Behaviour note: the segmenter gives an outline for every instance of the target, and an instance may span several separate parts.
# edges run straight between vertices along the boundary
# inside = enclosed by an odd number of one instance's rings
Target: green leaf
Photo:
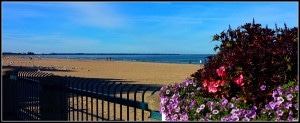
[[[211,41],[218,41],[219,39],[219,35],[217,34],[213,36],[213,40]]]
[[[291,65],[289,64],[287,64],[287,68],[288,66],[287,71],[291,71]]]
[[[228,48],[232,47],[231,43],[229,42],[227,42],[226,45],[227,49]]]

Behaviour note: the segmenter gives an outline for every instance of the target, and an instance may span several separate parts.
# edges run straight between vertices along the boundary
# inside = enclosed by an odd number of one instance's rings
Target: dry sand
[[[52,73],[56,75],[65,76],[71,76],[87,78],[119,79],[126,81],[133,81],[132,84],[139,84],[162,85],[166,85],[176,83],[180,83],[203,66],[204,65],[182,64],[151,63],[141,62],[135,62],[113,61],[80,60],[68,59],[32,58],[32,59],[27,56],[2,56],[2,66],[13,66],[35,68],[41,71]],[[99,114],[95,114],[97,109],[91,107],[91,103],[101,106],[102,102],[96,102],[95,103],[96,99],[91,100],[91,98],[78,97],[79,101],[73,102],[76,97],[68,99],[72,100],[70,106],[75,107],[79,106],[79,109],[86,109],[89,113],[100,116],[103,114],[99,106]],[[149,96],[150,92],[145,95],[146,99],[145,100],[150,106],[150,103],[157,105],[159,105],[159,99],[155,99],[158,97],[153,96]],[[72,110],[70,113],[72,122],[73,120],[85,121],[86,116],[81,117],[81,113],[74,112],[74,116]],[[126,121],[127,117],[127,111],[125,106],[122,106],[122,119]],[[154,119],[149,119],[150,112],[145,112],[145,121],[151,121]],[[114,117],[112,103],[110,106],[110,120]],[[141,111],[139,108],[137,111],[137,120],[140,121],[141,119]],[[106,117],[108,114],[107,107],[107,103],[108,102],[104,101],[105,105],[104,114]],[[130,108],[130,119],[133,120],[133,108]],[[141,100],[141,94],[137,94],[137,100]],[[133,93],[130,93],[129,97],[133,100]],[[121,110],[117,105],[116,111],[119,112]],[[119,119],[120,114],[118,113],[116,115],[117,119]],[[91,117],[89,116],[87,121],[92,121]],[[85,104],[87,98],[89,104]],[[86,108],[82,107],[84,105],[89,107]],[[93,122],[97,119],[94,117]],[[83,105],[81,104],[83,101]]]
[[[72,76],[88,78],[100,78],[121,79],[127,81],[132,81],[138,84],[153,84],[166,85],[174,83],[180,83],[192,74],[202,67],[202,65],[188,64],[178,64],[156,63],[136,62],[114,61],[108,61],[86,60],[62,59],[43,58],[41,59],[35,58],[31,59],[27,56],[21,56],[17,57],[13,56],[2,56],[2,66],[16,66],[31,67],[40,68],[41,71],[52,73],[56,75],[66,76]],[[56,71],[51,69],[62,70],[60,71]]]

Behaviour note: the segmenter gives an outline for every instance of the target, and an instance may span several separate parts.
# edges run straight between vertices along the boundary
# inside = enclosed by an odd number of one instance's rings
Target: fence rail
[[[131,121],[141,121],[150,120],[147,118],[160,120],[161,116],[158,111],[148,109],[148,102],[145,101],[145,97],[152,95],[160,89],[160,86],[140,85],[122,81],[121,80],[105,79],[85,78],[66,76],[57,76],[48,73],[35,71],[13,71],[10,75],[9,79],[2,79],[9,82],[13,88],[14,93],[10,93],[13,107],[12,112],[22,119],[25,120],[52,120],[75,121]]]

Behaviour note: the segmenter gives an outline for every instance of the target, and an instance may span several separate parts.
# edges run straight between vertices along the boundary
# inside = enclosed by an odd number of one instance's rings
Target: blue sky
[[[298,2],[198,2],[193,2],[2,2],[2,52],[26,52],[31,51],[35,53],[50,53],[54,52],[59,53],[169,53],[192,54],[207,54],[216,53],[212,50],[220,42],[212,42],[212,36],[228,29],[229,23],[233,29],[246,23],[251,23],[254,17],[256,23],[260,23],[264,26],[268,25],[270,28],[274,28],[275,22],[281,28],[285,22],[288,27],[298,27],[299,20],[298,19]]]

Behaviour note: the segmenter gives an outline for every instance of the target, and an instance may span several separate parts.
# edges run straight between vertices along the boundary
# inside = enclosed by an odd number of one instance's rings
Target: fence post
[[[3,112],[1,114],[7,113],[12,114],[14,114],[15,109],[16,109],[13,104],[14,102],[13,98],[17,96],[16,95],[15,91],[16,87],[15,85],[16,81],[15,81],[17,76],[15,74],[18,72],[13,70],[15,69],[8,68],[4,68],[6,69],[2,69],[2,77],[3,95]]]
[[[63,77],[57,76],[51,75],[53,76],[48,76],[41,80],[43,81],[40,82],[41,86],[40,95],[41,115],[41,120],[57,120],[66,121],[68,117],[68,97],[66,97],[66,93],[64,89],[66,87],[67,81],[64,80],[67,78]]]

